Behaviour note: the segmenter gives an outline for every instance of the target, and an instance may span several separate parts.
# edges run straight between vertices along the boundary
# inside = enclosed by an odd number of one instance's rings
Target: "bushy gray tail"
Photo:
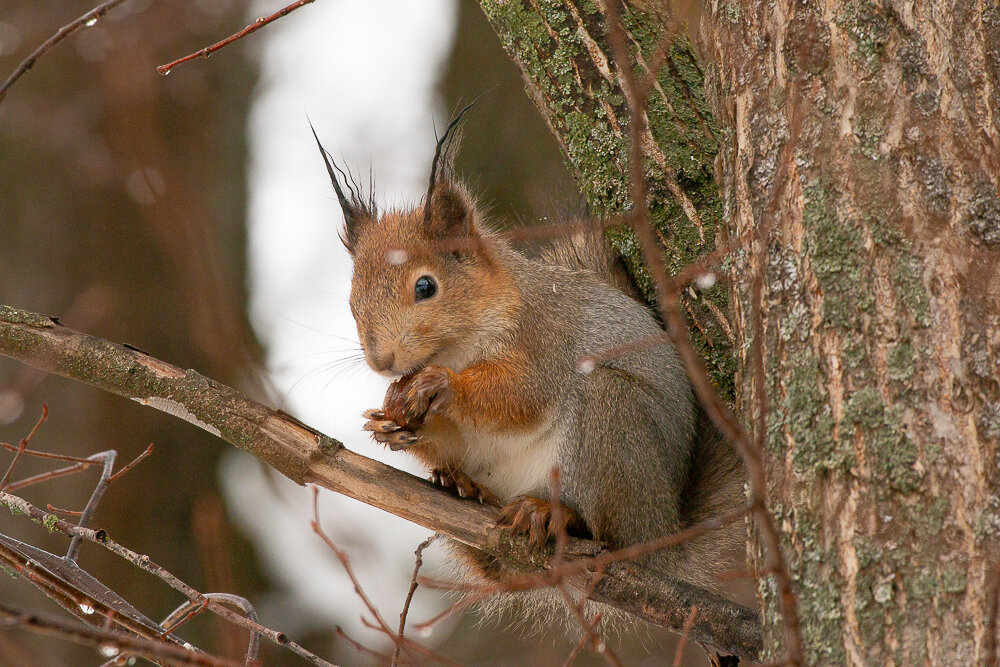
[[[610,245],[600,230],[577,232],[571,235],[556,238],[541,248],[537,260],[547,264],[565,267],[575,271],[584,270],[594,273],[602,280],[646,306],[646,301],[632,278],[623,259]]]

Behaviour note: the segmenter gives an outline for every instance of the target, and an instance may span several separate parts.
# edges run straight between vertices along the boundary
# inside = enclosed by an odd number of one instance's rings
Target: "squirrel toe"
[[[373,432],[388,433],[401,430],[402,428],[400,425],[393,421],[387,420],[370,420],[365,423],[363,427],[364,430]]]
[[[586,526],[579,514],[564,504],[560,503],[560,522],[554,521],[551,502],[528,496],[519,496],[503,508],[497,521],[498,525],[507,527],[514,533],[526,535],[533,548],[542,549],[561,532],[581,536],[587,536]]]
[[[477,500],[481,503],[485,503],[493,505],[498,505],[495,495],[486,487],[476,482],[470,477],[459,470],[448,470],[439,468],[432,470],[430,481],[436,485],[452,491],[462,498],[468,498]]]
[[[397,430],[389,433],[379,431],[375,431],[371,434],[376,441],[388,445],[391,451],[396,451],[403,450],[420,440],[419,436],[411,432],[403,430]]]

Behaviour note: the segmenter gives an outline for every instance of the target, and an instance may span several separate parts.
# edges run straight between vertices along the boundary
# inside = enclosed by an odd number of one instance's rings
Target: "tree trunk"
[[[780,1],[715,3],[705,23],[713,109],[729,133],[720,146],[719,170],[726,221],[735,236],[768,227],[765,244],[737,255],[732,268],[735,326],[741,358],[737,393],[743,414],[752,416],[761,387],[770,409],[764,441],[769,455],[769,504],[782,531],[782,546],[796,583],[807,662],[814,664],[969,665],[985,663],[996,603],[988,592],[997,577],[998,499],[997,442],[1000,431],[1000,231],[998,110],[1000,106],[1000,9],[963,0],[870,4],[829,0],[812,4]],[[765,380],[755,385],[748,364],[752,338],[750,272],[763,271],[762,319]],[[782,656],[780,619],[774,589],[765,580],[759,588],[768,631],[765,642],[772,656]]]
[[[705,21],[711,105],[701,99],[701,70],[684,40],[674,48],[647,110],[651,135],[645,154],[654,217],[675,269],[714,246],[717,230],[736,238],[760,237],[732,255],[732,327],[739,356],[730,367],[725,339],[730,324],[714,317],[705,301],[689,305],[700,342],[723,394],[735,376],[737,404],[767,446],[770,509],[775,513],[799,602],[806,661],[813,664],[982,664],[994,656],[1000,527],[998,440],[1000,436],[1000,145],[1000,11],[995,4],[935,0],[914,4],[753,2],[715,3]],[[480,0],[506,49],[523,71],[529,93],[556,136],[586,196],[598,213],[626,208],[625,183],[627,107],[605,44],[602,15],[592,3]],[[665,19],[628,7],[623,14],[640,76]],[[765,577],[758,589],[765,613],[769,656],[783,658],[782,623],[773,584]],[[752,374],[753,312],[763,317],[763,379]],[[762,274],[762,302],[755,312],[751,275]],[[761,389],[770,411],[766,424],[755,416]],[[708,293],[713,305],[729,315],[723,294]],[[708,171],[717,154],[718,187]]]

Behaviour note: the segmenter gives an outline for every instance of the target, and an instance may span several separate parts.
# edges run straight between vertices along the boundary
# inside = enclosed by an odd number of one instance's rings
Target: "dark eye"
[[[414,290],[416,302],[431,298],[437,292],[437,286],[435,280],[429,276],[422,276],[416,281]]]

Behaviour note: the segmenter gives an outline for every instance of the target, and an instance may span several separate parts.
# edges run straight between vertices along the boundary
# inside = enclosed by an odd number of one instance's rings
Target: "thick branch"
[[[342,444],[281,412],[275,411],[191,370],[183,371],[137,350],[68,329],[52,318],[0,305],[0,353],[34,367],[80,381],[180,417],[246,451],[299,484],[312,483],[359,500],[493,554],[519,569],[538,570],[548,566],[547,557],[531,551],[523,538],[512,538],[508,532],[495,527],[497,509],[452,497],[419,478],[343,448]],[[628,563],[607,566],[591,597],[680,633],[692,606],[697,605],[699,613],[689,637],[745,658],[754,659],[760,651],[760,625],[756,613],[710,592],[679,581],[660,579]],[[597,543],[573,539],[567,543],[566,558],[594,557],[605,550]],[[573,581],[579,587],[587,582]]]

